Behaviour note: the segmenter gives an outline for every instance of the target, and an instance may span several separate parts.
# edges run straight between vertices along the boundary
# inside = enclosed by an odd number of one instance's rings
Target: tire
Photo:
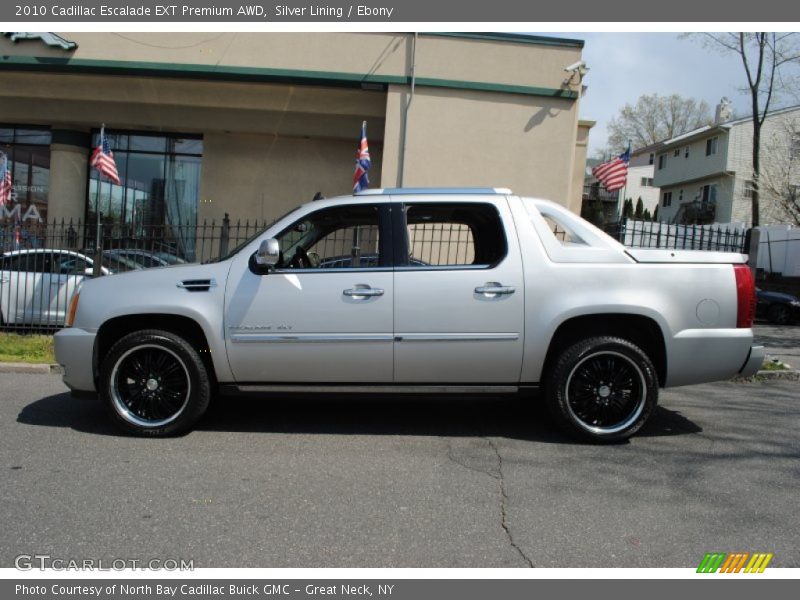
[[[129,434],[152,437],[170,436],[188,431],[206,411],[211,397],[211,379],[204,363],[195,349],[183,338],[173,333],[159,330],[143,330],[127,335],[114,344],[102,362],[100,376],[100,396],[116,425]]]
[[[658,380],[651,360],[639,347],[625,339],[604,336],[582,340],[565,349],[556,359],[553,367],[545,378],[545,396],[549,411],[558,425],[571,437],[596,443],[611,443],[624,441],[636,433],[652,414],[658,400]]]
[[[772,324],[783,325],[788,324],[791,318],[791,312],[789,306],[782,304],[772,304],[767,311],[767,318]]]

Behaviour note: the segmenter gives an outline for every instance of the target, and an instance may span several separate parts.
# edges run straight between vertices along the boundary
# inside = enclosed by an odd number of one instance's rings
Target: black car
[[[794,296],[788,294],[757,289],[757,315],[775,324],[787,324],[800,319],[800,299]]]

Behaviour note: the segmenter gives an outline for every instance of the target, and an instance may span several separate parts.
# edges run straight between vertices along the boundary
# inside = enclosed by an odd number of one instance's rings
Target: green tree
[[[657,204],[653,212],[652,219],[653,221],[658,222],[658,213],[659,207]]]
[[[623,218],[633,218],[634,211],[633,206],[632,199],[629,198],[624,201],[623,208],[623,215],[622,213]]]
[[[649,209],[646,209],[644,210],[643,219],[647,221],[651,221],[652,219]]]
[[[637,201],[634,213],[634,219],[642,219],[644,212],[644,207],[643,202],[640,196]]]

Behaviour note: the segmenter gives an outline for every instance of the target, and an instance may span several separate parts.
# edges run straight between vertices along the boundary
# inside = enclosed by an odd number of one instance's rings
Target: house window
[[[673,153],[674,158],[675,157],[679,157],[680,153],[680,148],[676,148]]]
[[[711,184],[709,185],[702,186],[701,191],[701,202],[704,204],[716,204],[716,185]]]
[[[706,141],[706,156],[713,155],[717,153],[717,145],[718,137],[710,138]]]
[[[746,180],[744,186],[744,197],[747,198],[751,198],[753,197],[754,187],[754,182],[751,180]]]
[[[671,206],[672,200],[672,192],[665,192],[663,195],[663,203],[662,203],[664,207],[668,207]]]
[[[800,159],[800,133],[794,133],[792,137],[791,145],[790,150],[790,160],[796,160]]]
[[[658,157],[658,169],[661,170],[665,168],[666,164],[666,158],[667,158],[665,154],[660,154]]]
[[[653,166],[654,162],[655,155],[654,153],[650,153],[649,156],[649,160],[648,164]]]
[[[682,189],[679,191],[679,195],[678,198],[680,204],[683,200],[683,196],[684,192]]]
[[[685,158],[689,158],[690,154],[690,150],[689,146],[687,146],[684,152]]]
[[[641,187],[652,187],[653,185],[653,178],[642,177],[640,183]]]

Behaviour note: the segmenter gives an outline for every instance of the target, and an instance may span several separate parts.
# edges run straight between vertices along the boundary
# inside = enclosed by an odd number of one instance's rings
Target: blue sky
[[[736,116],[748,116],[749,97],[740,92],[746,81],[741,61],[737,56],[720,54],[705,48],[697,39],[680,39],[677,33],[572,33],[544,34],[545,35],[583,39],[585,43],[583,57],[590,69],[584,81],[588,89],[580,104],[580,117],[598,122],[590,133],[589,155],[593,155],[595,150],[604,147],[607,137],[606,124],[625,103],[634,103],[639,96],[656,92],[662,95],[676,94],[705,100],[713,110],[724,95],[732,101]]]

